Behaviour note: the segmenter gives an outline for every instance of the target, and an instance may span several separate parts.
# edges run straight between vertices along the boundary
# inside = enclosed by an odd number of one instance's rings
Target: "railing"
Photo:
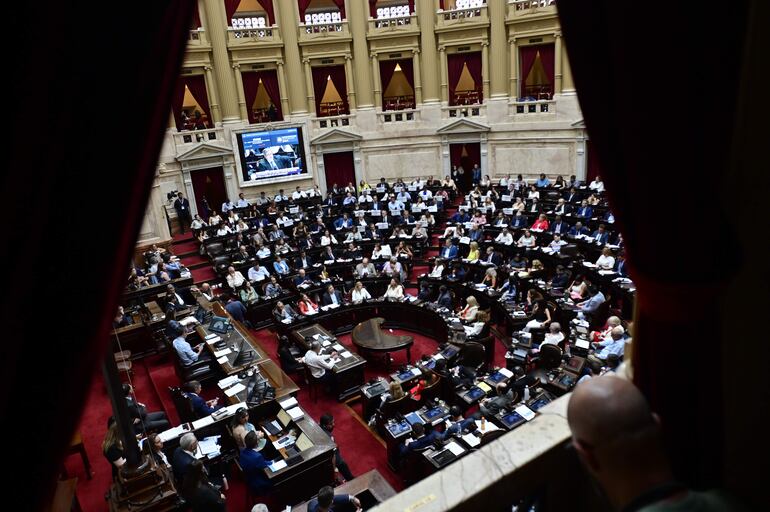
[[[323,23],[311,24],[299,24],[300,30],[307,34],[332,33],[345,31],[347,22],[343,21],[336,22]]]
[[[375,28],[389,28],[408,25],[412,25],[412,19],[417,17],[413,15],[407,15],[409,16],[392,17],[373,19],[372,21]]]
[[[556,100],[537,100],[535,101],[516,101],[509,103],[511,110],[510,114],[514,116],[529,115],[537,115],[548,114],[556,116]]]
[[[418,121],[419,117],[419,110],[415,109],[403,109],[405,110],[389,111],[378,112],[377,116],[379,122],[385,124],[408,122]]]
[[[188,47],[195,46],[208,46],[209,44],[207,39],[206,34],[203,28],[197,28],[189,31],[188,36]]]
[[[473,7],[459,9],[455,9],[439,11],[439,15],[446,21],[453,20],[460,20],[472,18],[486,17],[486,5],[484,5]]]
[[[556,7],[556,0],[509,0],[509,16],[517,17],[520,16],[530,16],[536,14],[557,14]]]
[[[178,147],[190,144],[194,144],[211,141],[224,141],[224,132],[222,128],[211,128],[213,129],[195,130],[185,130],[173,134],[175,145]]]
[[[228,39],[230,40],[234,39],[251,38],[255,39],[272,38],[273,36],[273,27],[245,28],[236,28],[228,27]]]
[[[442,118],[450,118],[471,117],[486,116],[486,106],[481,104],[475,105],[459,105],[442,107]]]
[[[315,129],[319,129],[334,128],[344,126],[349,126],[354,116],[349,114],[342,115],[323,117],[314,117],[312,121]]]

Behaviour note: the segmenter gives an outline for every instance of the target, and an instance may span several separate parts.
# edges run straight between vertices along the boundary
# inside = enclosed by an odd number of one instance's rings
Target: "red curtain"
[[[281,107],[281,102],[280,93],[277,74],[277,70],[265,70],[260,73],[265,89],[277,112],[277,120],[282,120],[283,118]]]
[[[239,5],[241,0],[224,0],[225,4],[226,18],[226,22],[229,26],[234,15]]]
[[[185,89],[185,84],[184,77],[180,77],[176,81],[172,95],[171,106],[172,104],[172,113],[174,117],[177,129],[180,131],[184,128],[182,117],[182,113]]]
[[[545,45],[540,45],[539,49],[541,60],[550,86],[552,95],[555,91],[554,87],[555,73],[555,44],[547,44]]]
[[[602,176],[601,168],[598,155],[595,149],[595,145],[588,140],[586,142],[587,150],[586,148],[587,162],[587,175],[586,179],[588,182],[592,181],[597,176]]]
[[[312,1],[313,0],[297,0],[298,4],[299,12],[300,23],[304,23],[304,19],[306,11]]]
[[[465,143],[464,147],[467,154],[467,158],[470,164],[470,167],[463,167],[467,170],[470,170],[476,164],[480,165],[480,143]]]
[[[449,54],[446,56],[447,60],[448,79],[449,89],[449,101],[450,105],[455,105],[455,90],[461,75],[465,61],[465,54]]]
[[[416,13],[415,12],[415,9],[414,0],[408,0],[409,9],[409,13],[412,14]]]
[[[481,52],[475,52],[473,53],[463,54],[470,74],[474,81],[475,88],[478,93],[479,101],[480,104],[483,100],[482,60]]]
[[[327,78],[330,77],[340,95],[343,105],[343,113],[349,113],[346,88],[346,84],[345,69],[343,65],[336,66],[314,67],[312,70],[316,108],[317,115],[321,116],[321,101],[327,85]]]
[[[731,151],[749,10],[747,2],[737,2],[728,9],[701,12],[698,24],[691,23],[692,10],[686,4],[669,4],[665,16],[641,3],[559,0],[559,15],[582,112],[593,148],[602,165],[602,175],[618,226],[625,236],[627,257],[637,289],[633,345],[634,380],[661,418],[665,444],[677,479],[699,489],[719,485],[723,476],[724,428],[723,382],[721,353],[727,345],[727,326],[720,323],[724,287],[735,271],[744,270],[733,225],[721,205],[726,201],[725,183],[737,183],[731,173]],[[676,77],[676,84],[695,84],[687,90],[688,105],[704,105],[720,97],[719,109],[687,108],[662,122],[659,116],[659,98],[639,76]],[[665,208],[650,208],[650,198],[660,197],[660,183],[650,179],[649,169],[666,178],[666,189],[678,192]],[[681,247],[684,232],[687,236],[687,253],[673,259],[664,247]],[[673,218],[681,229],[663,229]],[[655,38],[647,37],[650,26],[655,26]],[[720,37],[714,38],[714,26],[720,26]],[[655,133],[655,144],[649,143],[648,133]],[[687,55],[686,59],[670,58],[675,55]],[[731,440],[742,432],[732,431]]]
[[[191,76],[185,77],[185,82],[189,90],[203,110],[202,113],[206,115],[208,122],[208,128],[214,128],[214,122],[210,112],[210,110],[204,74]]]
[[[248,118],[249,122],[253,124],[257,122],[254,116],[253,109],[253,105],[258,91],[260,75],[260,72],[242,72],[241,74]]]
[[[332,0],[339,10],[341,15],[342,20],[346,19],[345,4],[345,0]]]
[[[330,69],[331,78],[342,100],[344,113],[349,113],[349,108],[347,96],[345,69],[345,65],[339,65],[337,66],[331,66]]]
[[[280,100],[280,93],[278,83],[277,74],[275,70],[266,70],[255,72],[246,72],[242,73],[242,77],[244,89],[244,93],[249,121],[251,123],[256,123],[257,121],[254,117],[252,108],[258,92],[260,78],[269,97],[276,109],[278,115],[277,117],[278,121],[283,119]]]
[[[275,25],[275,17],[273,4],[273,0],[257,0],[267,14],[269,23],[270,26]]]
[[[396,64],[400,62],[397,60],[392,60],[388,61],[379,61],[381,84],[382,92],[383,96],[390,82],[395,71]]]
[[[343,188],[348,182],[356,183],[353,156],[351,151],[346,152],[330,153],[324,153],[323,156],[327,190],[331,190],[335,183]]]
[[[312,67],[312,74],[316,107],[316,112],[317,116],[321,116],[321,110],[320,106],[327,84],[327,79],[330,73],[329,72],[328,67]]]
[[[525,82],[531,71],[537,55],[538,49],[540,48],[539,44],[534,46],[524,46],[519,49],[520,63],[520,73],[519,77],[520,91],[520,99],[526,96],[525,90],[526,88]]]
[[[370,17],[376,19],[377,17],[376,11],[377,5],[377,0],[369,0],[369,5]]]
[[[197,2],[195,2],[195,6],[193,9],[193,14],[191,28],[193,29],[200,28],[202,25],[200,18]]]
[[[71,271],[6,272],[2,302],[3,315],[13,321],[13,342],[4,343],[0,367],[0,405],[8,426],[16,418],[23,418],[24,439],[34,440],[34,457],[27,442],[6,442],[3,455],[13,468],[4,478],[4,487],[13,490],[13,500],[24,510],[46,510],[69,445],[87,402],[91,383],[108,348],[112,318],[126,282],[127,270],[146,210],[178,74],[183,58],[192,18],[193,1],[171,0],[163,2],[104,4],[97,10],[87,3],[49,2],[18,2],[8,6],[6,36],[17,45],[4,57],[15,78],[6,83],[8,98],[34,98],[34,101],[9,101],[4,106],[4,121],[13,128],[6,136],[5,169],[0,182],[7,191],[34,190],[37,201],[33,209],[23,193],[5,194],[5,205],[10,211],[25,212],[26,223],[8,223],[2,240],[6,268],[49,269],[54,251],[62,269],[73,269],[86,260],[94,278],[76,279]],[[45,308],[53,307],[64,289],[71,304],[55,320],[55,335],[40,335],[41,316]],[[120,157],[116,159],[115,134],[94,120],[104,118],[106,105],[114,105],[119,98]],[[106,179],[103,162],[109,162],[109,200],[96,216],[93,212],[93,185]],[[138,28],[128,45],[124,31],[104,31],[95,45],[93,27],[101,26],[104,19],[119,19],[127,26]],[[30,137],[43,120],[51,132],[82,136],[89,144],[72,144],[71,136],[48,137],[42,152],[39,137]],[[97,472],[110,471],[99,452],[88,454]],[[105,54],[121,65],[93,67]],[[34,20],[36,30],[30,30],[25,20]],[[41,297],[50,298],[48,306],[40,306]],[[78,59],[71,59],[72,49],[77,49]]]

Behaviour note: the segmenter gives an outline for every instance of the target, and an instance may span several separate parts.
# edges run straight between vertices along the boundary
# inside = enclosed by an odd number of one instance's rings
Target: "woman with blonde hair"
[[[461,320],[468,322],[474,321],[478,312],[479,308],[477,300],[474,296],[470,295],[466,300],[466,305],[458,314]]]

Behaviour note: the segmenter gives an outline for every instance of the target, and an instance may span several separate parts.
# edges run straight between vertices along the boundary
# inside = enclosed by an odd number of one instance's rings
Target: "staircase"
[[[188,231],[184,234],[177,234],[173,236],[172,243],[172,252],[179,257],[183,265],[191,270],[193,278],[194,284],[200,284],[204,282],[215,280],[217,277],[213,269],[209,260],[205,257],[200,256],[197,241],[193,238],[192,233]]]

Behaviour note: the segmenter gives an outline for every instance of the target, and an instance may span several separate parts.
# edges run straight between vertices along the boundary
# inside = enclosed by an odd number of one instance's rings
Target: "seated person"
[[[409,390],[409,394],[412,399],[418,402],[422,400],[422,393],[426,387],[433,385],[437,382],[439,378],[437,374],[431,371],[425,371],[422,376],[418,381],[418,383]]]
[[[256,291],[251,284],[250,281],[245,281],[239,292],[240,298],[242,303],[250,305],[258,301],[259,297]]]
[[[444,246],[440,252],[440,257],[446,260],[450,260],[458,257],[458,248],[452,243],[451,239],[447,238]]]
[[[489,326],[490,315],[485,311],[478,311],[474,322],[463,327],[468,338],[484,338],[489,334],[490,324]]]
[[[193,412],[199,419],[209,415],[222,407],[219,403],[219,397],[206,401],[200,395],[202,387],[199,381],[193,380],[184,384],[183,388],[186,396],[191,402]]]
[[[455,282],[464,280],[467,273],[467,269],[463,266],[458,266],[453,267],[449,275],[445,276],[447,280]]]
[[[555,233],[552,240],[547,247],[548,251],[549,249],[552,254],[560,253],[562,247],[568,243],[566,241],[562,240],[561,235],[557,233]]]
[[[581,222],[577,222],[573,227],[569,229],[568,234],[569,236],[574,237],[586,235],[590,232]]]
[[[226,512],[226,496],[209,481],[203,461],[199,460],[191,460],[188,465],[185,476],[178,487],[180,496],[184,498],[186,504],[191,512]]]
[[[440,434],[432,429],[432,424],[425,425],[422,423],[418,422],[412,425],[412,433],[410,438],[406,439],[405,444],[400,446],[400,453],[404,455],[410,452],[423,450],[433,445],[435,441],[441,438]]]
[[[324,306],[333,305],[343,305],[344,301],[342,296],[340,292],[336,290],[332,284],[329,284],[326,288],[326,293],[325,291],[322,297],[322,303]]]
[[[280,275],[289,275],[290,269],[288,265],[283,259],[280,255],[276,254],[275,259],[273,266],[276,273]]]
[[[309,275],[306,274],[306,270],[303,268],[298,271],[298,275],[294,279],[294,285],[298,287],[304,285],[312,285],[313,282]]]
[[[404,291],[403,287],[395,277],[390,280],[389,285],[385,292],[384,297],[385,299],[394,300],[402,300],[404,297]]]
[[[116,329],[127,326],[133,324],[133,318],[129,315],[125,314],[123,306],[118,306],[117,312],[114,318],[113,323],[113,328]]]
[[[444,438],[465,432],[471,432],[477,430],[477,427],[474,418],[464,418],[461,409],[456,405],[450,406],[449,417],[445,421],[447,427],[443,434]]]
[[[453,308],[453,300],[451,291],[444,285],[439,286],[439,294],[436,303],[440,306],[452,310]]]
[[[264,437],[260,438],[256,431],[252,431],[247,433],[244,439],[245,446],[240,452],[239,463],[244,475],[248,488],[253,494],[260,495],[266,494],[271,489],[271,484],[265,473],[268,463],[260,452],[265,447],[266,443]]]
[[[624,351],[625,344],[624,329],[620,326],[612,328],[610,341],[604,341],[593,344],[594,349],[593,353],[590,353],[587,358],[589,362],[598,365],[605,366],[608,356],[613,354],[622,358]]]
[[[479,309],[478,303],[476,298],[472,295],[467,297],[465,307],[458,312],[458,315],[461,320],[467,322],[473,322],[475,319]]]
[[[338,509],[343,510],[348,510],[343,507],[347,504],[353,505],[353,510],[361,511],[361,503],[354,495],[344,494],[335,495],[332,486],[324,486],[319,491],[317,497],[310,500],[307,507],[307,512],[331,512]]]
[[[558,346],[562,346],[565,337],[558,322],[552,322],[549,326],[549,330],[545,335],[543,341],[537,349],[542,349],[543,345],[550,344]]]
[[[314,263],[311,257],[307,255],[303,249],[295,261],[295,267],[297,270],[302,269],[307,269],[311,267]]]
[[[571,275],[569,271],[562,265],[557,265],[555,274],[550,283],[552,288],[559,289],[565,289],[569,284]]]
[[[343,252],[343,258],[352,260],[357,259],[361,259],[362,255],[361,249],[351,242]]]
[[[513,242],[513,237],[507,227],[504,227],[501,233],[495,238],[495,242],[507,245],[511,245]]]
[[[606,341],[610,341],[611,337],[611,332],[614,327],[621,326],[621,319],[617,316],[613,315],[608,318],[605,325],[601,330],[597,331],[591,331],[590,336],[591,341],[596,342]]]
[[[133,422],[134,432],[139,435],[147,431],[156,431],[161,432],[170,428],[170,424],[164,412],[160,411],[152,412],[148,412],[146,406],[134,399],[132,386],[127,383],[123,383],[122,388],[127,403],[129,415]]]
[[[269,272],[266,267],[260,266],[259,262],[255,262],[253,266],[249,269],[248,274],[249,281],[253,282],[262,281],[270,276]]]
[[[237,410],[231,421],[231,431],[234,439],[239,450],[243,450],[245,447],[245,437],[249,432],[256,431],[259,437],[264,437],[264,433],[261,431],[257,431],[254,425],[249,422],[249,414],[246,407],[242,407]]]
[[[278,354],[280,363],[285,372],[292,373],[300,371],[303,367],[303,359],[292,351],[292,344],[287,336],[280,336],[278,342]]]
[[[432,291],[430,285],[426,282],[421,283],[417,298],[422,301],[429,301],[432,295]]]
[[[397,260],[396,256],[391,256],[387,262],[383,265],[381,273],[386,276],[391,277],[402,278],[405,273],[403,267],[399,261]]]
[[[497,273],[496,269],[492,268],[488,268],[485,273],[483,278],[480,284],[485,285],[493,289],[497,288],[496,287],[497,281]]]
[[[357,281],[354,286],[353,290],[351,292],[351,300],[353,304],[358,304],[365,300],[371,299],[372,297],[363,285],[362,281]]]
[[[172,344],[183,366],[187,367],[192,365],[200,359],[210,359],[209,352],[202,353],[204,346],[203,342],[199,344],[193,349],[186,339],[187,333],[184,326],[175,321],[169,322],[168,331],[174,338]]]
[[[601,270],[613,270],[615,266],[615,259],[612,254],[609,248],[606,247],[602,249],[601,254],[595,263],[597,267]]]
[[[445,268],[445,262],[443,259],[437,258],[434,265],[429,274],[429,277],[434,278],[440,278],[443,276]]]
[[[329,381],[333,375],[331,371],[326,371],[334,369],[334,364],[333,359],[337,356],[337,352],[333,351],[330,355],[321,355],[321,343],[317,341],[313,341],[309,349],[304,356],[304,363],[310,370],[313,378],[322,381]]]
[[[499,413],[503,409],[509,409],[513,403],[514,397],[514,390],[509,388],[507,384],[501,382],[496,385],[496,396],[482,400],[479,407],[481,415],[487,418],[490,418]]]
[[[548,231],[549,227],[549,223],[545,214],[540,214],[537,219],[532,225],[531,229],[535,231]]]
[[[534,248],[536,245],[536,238],[530,233],[529,229],[525,229],[523,233],[516,243],[517,247],[526,248]]]
[[[598,245],[602,245],[606,244],[609,240],[609,233],[607,232],[604,224],[600,224],[597,230],[591,235],[592,241]]]
[[[276,322],[293,321],[297,314],[290,306],[285,304],[281,301],[278,301],[274,310],[273,311],[273,316]]]
[[[276,276],[271,276],[270,281],[265,287],[265,293],[266,297],[275,297],[280,295],[284,292],[281,286],[278,282]]]
[[[475,241],[471,241],[469,245],[469,253],[465,259],[469,260],[469,261],[473,262],[478,260],[480,256],[480,251],[478,243]]]
[[[604,294],[598,289],[593,286],[589,286],[588,291],[589,299],[576,304],[580,311],[580,315],[587,313],[594,313],[606,300]]]
[[[373,264],[369,260],[368,258],[363,258],[361,262],[355,267],[355,272],[358,277],[368,277],[376,275],[376,270]]]

